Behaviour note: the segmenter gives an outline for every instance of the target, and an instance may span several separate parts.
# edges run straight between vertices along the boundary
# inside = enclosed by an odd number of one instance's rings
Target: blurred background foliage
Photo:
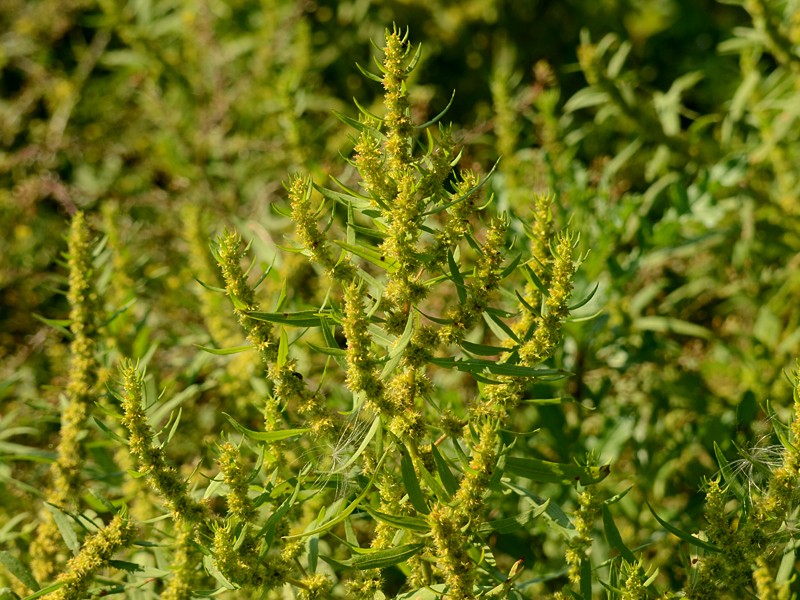
[[[63,264],[65,222],[77,208],[87,209],[103,239],[97,258],[107,317],[122,311],[107,327],[105,357],[110,368],[119,355],[147,356],[162,386],[192,390],[196,415],[180,424],[202,437],[218,430],[220,404],[234,392],[244,410],[260,389],[257,365],[245,358],[199,357],[194,344],[234,346],[243,342],[225,307],[193,280],[219,285],[207,243],[228,225],[252,240],[261,264],[290,275],[288,294],[313,298],[315,273],[296,255],[278,251],[289,223],[270,207],[284,198],[281,182],[298,169],[320,181],[336,173],[352,142],[332,111],[353,115],[351,97],[368,107],[381,97],[354,65],[371,66],[370,40],[379,40],[392,22],[409,29],[425,51],[415,76],[414,109],[417,122],[437,114],[456,90],[449,116],[465,147],[465,165],[484,173],[502,156],[492,183],[497,209],[527,215],[533,192],[555,193],[558,221],[579,232],[587,258],[580,272],[579,293],[600,286],[585,314],[603,310],[594,320],[571,324],[557,362],[575,373],[563,386],[572,399],[563,406],[526,410],[516,420],[520,430],[542,429],[534,442],[541,455],[567,462],[592,450],[613,463],[612,477],[603,484],[610,495],[633,488],[617,506],[617,524],[630,548],[641,546],[667,588],[683,578],[677,539],[668,537],[642,506],[645,499],[688,532],[702,528],[702,482],[717,472],[714,442],[731,458],[742,448],[768,443],[771,425],[762,404],[769,399],[786,419],[792,392],[783,375],[800,355],[798,196],[800,116],[800,13],[795,2],[681,0],[451,1],[129,0],[6,0],[0,4],[0,378],[0,452],[10,458],[23,447],[44,449],[33,460],[0,460],[0,522],[17,515],[36,495],[58,424],[58,386],[66,374],[65,332],[41,320],[66,318]],[[538,562],[555,558],[525,532],[500,540],[513,554],[522,544]],[[21,544],[34,525],[24,517],[2,531],[1,543]],[[169,451],[190,470],[203,458],[176,439]],[[273,276],[265,282],[266,298],[283,284]]]

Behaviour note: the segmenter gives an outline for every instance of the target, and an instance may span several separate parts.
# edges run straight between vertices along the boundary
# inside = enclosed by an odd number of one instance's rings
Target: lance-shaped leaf
[[[697,547],[714,552],[718,552],[721,550],[718,547],[711,543],[700,539],[689,533],[681,530],[659,517],[650,504],[646,502],[649,509],[658,522],[668,531],[677,537]]]
[[[250,344],[243,345],[229,348],[216,348],[204,346],[198,344],[194,345],[205,352],[215,355],[230,355],[242,352],[253,348],[254,347]]]
[[[39,591],[40,586],[26,565],[7,551],[2,551],[0,554],[0,563],[13,575],[29,589],[35,592]]]
[[[416,511],[427,515],[431,511],[428,507],[424,496],[411,458],[407,452],[404,452],[401,461],[401,473],[404,487],[407,494],[412,505]]]
[[[568,484],[578,482],[582,485],[594,484],[606,478],[610,472],[610,465],[596,466],[586,466],[564,463],[558,463],[530,457],[506,457],[505,472],[538,482]]]
[[[398,264],[394,261],[390,261],[376,249],[363,245],[350,244],[342,241],[334,240],[334,243],[353,254],[362,258],[376,265],[390,273],[395,273],[398,269]]]
[[[350,566],[359,570],[384,568],[405,562],[420,552],[425,544],[417,543],[415,544],[408,544],[384,550],[380,550],[357,556],[350,560]]]
[[[480,525],[478,529],[480,534],[485,535],[494,532],[505,534],[513,533],[518,531],[537,517],[544,513],[548,508],[549,500],[543,504],[522,512],[512,517],[485,522]]]
[[[458,359],[450,357],[451,358],[432,358],[428,361],[440,367],[452,368],[475,375],[487,374],[513,376],[520,377],[541,377],[559,375],[563,375],[567,372],[557,369],[542,369],[483,360],[479,359]]]
[[[246,428],[237,422],[233,417],[226,413],[222,413],[236,430],[243,435],[253,440],[265,442],[274,442],[299,436],[311,430],[308,428],[300,428],[281,430],[259,432]]]
[[[366,505],[362,508],[376,520],[385,522],[397,528],[424,532],[430,530],[430,526],[426,520],[418,517],[399,516],[391,515],[378,511]]]
[[[299,327],[320,327],[320,318],[328,318],[328,314],[324,312],[309,310],[307,311],[300,311],[292,313],[286,312],[279,313],[255,311],[247,313],[248,317],[256,320]]]

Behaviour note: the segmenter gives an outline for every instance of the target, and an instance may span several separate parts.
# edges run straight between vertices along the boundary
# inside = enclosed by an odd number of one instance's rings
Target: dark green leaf
[[[602,504],[602,515],[604,527],[604,534],[607,541],[611,547],[616,549],[625,560],[630,564],[636,564],[636,559],[632,552],[624,543],[607,504]]]
[[[507,473],[513,474],[524,478],[543,483],[554,483],[569,484],[578,482],[582,485],[587,485],[599,482],[606,478],[610,472],[610,466],[606,465],[598,467],[581,466],[579,465],[553,462],[530,457],[507,457],[505,469]]]
[[[335,239],[334,243],[346,250],[384,269],[389,273],[393,273],[397,271],[398,267],[396,263],[387,261],[385,257],[381,252],[374,248],[363,245],[352,245]]]
[[[466,340],[462,340],[459,345],[465,350],[473,354],[484,356],[496,356],[501,354],[511,352],[509,348],[474,343]]]
[[[204,346],[197,344],[195,344],[196,347],[208,353],[215,355],[230,355],[242,352],[253,348],[253,346],[249,344],[228,348],[221,349]]]
[[[463,305],[466,301],[467,294],[464,279],[462,275],[451,251],[448,250],[447,254],[447,258],[452,280],[456,287],[456,290],[459,298],[459,302]]]
[[[449,466],[444,458],[439,451],[435,444],[431,444],[431,450],[439,475],[441,481],[449,496],[455,494],[458,488],[458,483]]]
[[[541,505],[522,512],[515,516],[482,523],[479,528],[479,533],[486,535],[492,532],[507,534],[517,532],[546,511],[548,507],[549,501]]]
[[[546,377],[557,375],[563,375],[566,373],[558,369],[542,369],[489,361],[478,359],[458,359],[450,357],[448,358],[434,358],[428,359],[431,363],[441,367],[452,368],[475,375],[485,373],[489,374],[522,377]]]
[[[430,530],[430,527],[425,519],[414,517],[389,515],[378,511],[366,505],[362,508],[374,518],[387,523],[397,528],[423,532]]]
[[[318,311],[310,310],[306,311],[300,311],[292,313],[287,312],[279,313],[252,311],[247,313],[248,317],[256,320],[299,327],[316,327],[320,326],[320,319],[326,317],[326,314]]]
[[[419,512],[427,515],[430,511],[425,500],[412,460],[408,453],[404,451],[401,461],[401,470],[402,478],[405,490],[413,507]]]
[[[13,575],[29,589],[35,592],[40,591],[40,586],[27,566],[14,556],[6,551],[0,551],[0,563]]]
[[[311,430],[308,428],[301,428],[260,432],[248,429],[241,425],[232,417],[226,413],[222,413],[236,430],[243,435],[253,440],[265,442],[274,442],[299,436]]]
[[[444,109],[438,114],[434,117],[428,121],[420,125],[416,126],[417,129],[425,129],[435,124],[442,119],[451,107],[453,103],[455,95],[455,90],[454,90],[448,103]]]
[[[62,537],[67,547],[73,554],[77,555],[80,549],[80,544],[70,519],[66,514],[56,507],[48,503],[44,505],[51,513]]]
[[[385,550],[380,550],[357,556],[351,559],[350,563],[353,568],[361,570],[386,568],[406,561],[420,552],[425,544],[417,543],[415,544],[409,544]]]
[[[708,542],[700,539],[692,535],[677,528],[659,517],[650,504],[646,502],[649,509],[658,522],[668,531],[677,537],[692,545],[714,552],[720,552],[719,548]]]
[[[599,287],[599,283],[597,283],[588,295],[583,299],[575,304],[568,307],[568,311],[573,311],[578,309],[584,306],[589,303],[596,293]]]

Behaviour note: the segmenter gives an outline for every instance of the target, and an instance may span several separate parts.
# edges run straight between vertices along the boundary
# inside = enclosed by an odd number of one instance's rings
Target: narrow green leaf
[[[407,494],[412,505],[416,511],[427,515],[430,511],[425,500],[412,460],[407,451],[403,453],[401,461],[401,471],[403,483]]]
[[[226,413],[222,413],[228,420],[233,427],[240,433],[253,440],[265,442],[274,442],[299,436],[310,431],[310,428],[300,428],[261,432],[248,429],[237,422],[233,417]]]
[[[430,527],[425,519],[416,517],[400,516],[396,516],[383,513],[365,505],[364,510],[374,518],[387,523],[397,528],[423,532],[430,530]]]
[[[235,590],[236,586],[231,583],[221,572],[218,568],[212,554],[203,555],[203,565],[207,573],[213,577],[216,581],[226,589],[231,590]]]
[[[274,312],[281,312],[284,304],[287,297],[287,279],[283,279],[281,287],[278,300],[277,300]]]
[[[263,539],[264,544],[267,548],[271,547],[274,540],[277,525],[289,511],[295,503],[300,491],[301,483],[298,482],[291,496],[285,499],[278,508],[272,513],[256,536],[259,539]]]
[[[580,589],[583,600],[590,600],[592,597],[592,574],[591,561],[588,557],[584,556],[581,561],[580,568]]]
[[[40,591],[40,586],[27,566],[14,556],[6,551],[0,551],[0,563],[13,575],[29,589],[35,592]]]
[[[385,137],[375,128],[360,122],[336,110],[332,110],[333,114],[344,123],[360,132],[367,132],[379,138]]]
[[[465,350],[473,354],[484,356],[495,356],[512,351],[509,348],[497,346],[487,345],[470,342],[466,340],[462,340],[459,345]]]
[[[168,445],[175,433],[180,422],[182,414],[182,407],[178,407],[176,416],[168,434],[162,446]]]
[[[596,293],[599,288],[599,281],[585,298],[575,304],[568,307],[568,311],[573,311],[578,309],[584,306],[589,303]]]
[[[367,70],[362,67],[356,61],[356,68],[360,71],[362,75],[369,79],[377,82],[381,84],[383,80],[381,76],[375,74]]]
[[[530,314],[535,315],[541,315],[539,309],[533,307],[524,297],[518,290],[515,290],[515,294],[520,303]]]
[[[456,290],[459,298],[459,302],[463,305],[466,301],[467,294],[464,279],[455,260],[452,252],[448,250],[447,255],[448,264],[450,269],[451,278],[456,287]]]
[[[487,310],[483,314],[484,319],[495,334],[500,340],[510,339],[518,343],[520,342],[519,338],[507,324],[497,315]]]
[[[47,318],[41,315],[33,313],[33,317],[43,323],[52,327],[59,328],[68,328],[72,323],[71,319],[55,319]]]
[[[278,353],[276,360],[276,365],[279,370],[286,364],[288,358],[289,347],[288,336],[284,327],[281,327],[280,329]]]
[[[500,279],[504,279],[516,270],[521,260],[522,256],[521,254],[518,254],[503,270],[500,275]]]
[[[334,201],[346,207],[352,206],[362,212],[371,208],[371,204],[369,200],[351,194],[339,192],[314,184],[314,188],[321,193],[324,197]]]
[[[127,446],[128,441],[108,427],[108,426],[96,417],[92,417],[94,421],[101,430],[110,438],[119,443],[123,444]]]
[[[536,518],[547,511],[549,501],[522,512],[517,515],[512,517],[485,522],[480,525],[478,530],[480,534],[486,535],[492,532],[507,534],[517,532],[526,526]]]
[[[415,544],[408,544],[385,550],[380,550],[357,556],[350,561],[353,568],[361,570],[386,568],[406,561],[420,552],[425,544],[417,543]]]
[[[353,96],[353,101],[357,109],[365,116],[374,121],[379,123],[383,121],[383,119],[373,113],[359,103],[357,99]]]
[[[609,508],[607,504],[602,504],[602,515],[604,527],[604,534],[607,541],[611,547],[617,550],[624,559],[630,564],[636,564],[636,559],[634,555],[623,541]]]
[[[587,485],[599,482],[606,478],[610,472],[610,464],[598,467],[593,467],[562,463],[557,463],[530,457],[507,457],[505,469],[507,473],[542,483],[555,483],[568,484],[579,482],[583,485]]]
[[[228,348],[223,348],[223,349],[204,346],[197,344],[195,344],[196,347],[205,352],[215,355],[230,355],[239,353],[253,348],[253,346],[249,344]]]
[[[436,465],[439,476],[443,485],[451,498],[453,494],[455,494],[458,488],[458,483],[449,466],[444,458],[439,451],[435,444],[431,444],[431,448],[432,454]]]
[[[681,530],[659,517],[652,507],[649,502],[645,501],[650,511],[659,523],[672,534],[688,543],[703,549],[715,552],[719,552],[721,550],[713,544],[709,543]]]
[[[549,297],[550,293],[548,288],[544,284],[532,268],[527,264],[523,265],[523,273],[528,281],[530,283],[536,287],[545,297]]]
[[[248,317],[256,320],[298,327],[320,327],[320,318],[326,318],[327,314],[324,312],[312,310],[300,311],[292,313],[287,312],[279,313],[252,311],[247,313]]]
[[[346,350],[338,348],[334,348],[326,347],[319,346],[310,342],[306,342],[307,346],[316,352],[327,355],[335,357],[346,357]]]
[[[456,91],[454,90],[448,103],[444,109],[438,114],[434,117],[428,121],[422,124],[415,127],[415,128],[420,130],[425,129],[437,123],[444,117],[451,107],[453,103]]]
[[[381,373],[381,378],[386,379],[395,371],[401,360],[404,352],[410,342],[414,332],[417,328],[418,315],[410,311],[406,326],[402,335],[396,341],[388,354],[388,359]]]
[[[65,586],[67,582],[59,582],[50,585],[44,588],[40,589],[35,593],[30,595],[23,598],[23,600],[34,600],[49,594]]]
[[[496,375],[501,375],[521,377],[548,377],[558,375],[565,375],[564,371],[557,369],[542,369],[517,365],[513,365],[478,359],[458,359],[451,357],[445,358],[434,358],[428,359],[431,363],[441,367],[452,368],[475,375],[485,373]]]
[[[393,273],[397,271],[398,267],[396,263],[387,261],[385,257],[376,249],[362,245],[352,245],[345,242],[334,240],[334,243],[355,255],[360,257],[385,270],[389,273]]]
[[[72,525],[70,518],[61,510],[48,502],[45,506],[51,513],[62,537],[67,547],[73,554],[77,555],[80,549],[80,544],[76,533]]]

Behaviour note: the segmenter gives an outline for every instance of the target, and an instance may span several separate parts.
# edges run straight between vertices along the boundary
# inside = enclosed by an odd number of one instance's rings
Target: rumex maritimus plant
[[[609,474],[606,466],[554,463],[516,451],[517,436],[508,430],[515,409],[536,403],[535,386],[563,376],[563,370],[543,366],[559,343],[578,262],[576,235],[553,231],[549,198],[538,198],[525,248],[511,248],[509,216],[491,214],[491,199],[483,196],[486,179],[469,170],[455,171],[459,154],[452,131],[439,123],[443,114],[419,126],[411,120],[408,81],[420,55],[399,31],[388,32],[379,74],[364,72],[385,87],[383,118],[362,107],[359,120],[341,116],[356,132],[350,184],[335,178],[332,190],[298,174],[287,182],[290,216],[302,246],[293,249],[310,259],[326,289],[321,306],[290,306],[282,289],[272,312],[264,310],[256,286],[276,278],[269,269],[255,285],[242,263],[249,254],[237,232],[225,233],[212,248],[233,312],[245,334],[248,347],[206,350],[219,354],[255,349],[265,374],[262,419],[254,426],[229,416],[232,437],[218,441],[218,469],[204,489],[171,461],[167,447],[181,436],[180,413],[175,411],[161,430],[154,413],[161,412],[144,367],[124,360],[107,408],[125,429],[96,420],[107,437],[126,443],[132,460],[127,476],[147,482],[151,495],[117,496],[110,525],[70,545],[80,549],[52,593],[69,599],[83,593],[98,568],[117,567],[130,580],[115,582],[117,591],[152,584],[159,597],[174,599],[225,592],[242,598],[274,595],[287,586],[303,598],[386,596],[385,570],[395,568],[405,576],[397,597],[426,593],[445,598],[522,597],[522,560],[501,566],[493,556],[491,538],[545,514],[557,521],[560,513],[518,480],[558,486],[591,486]],[[514,495],[526,508],[516,517],[492,519],[493,502]],[[118,506],[129,501],[132,514],[152,500],[164,513],[135,525]],[[343,440],[353,449],[326,475],[325,447],[339,450]],[[87,517],[61,513],[59,535],[64,536]],[[585,563],[586,543],[573,545],[576,565]],[[447,381],[456,383],[464,396],[447,397]],[[132,535],[145,529],[149,539],[143,546]],[[85,352],[77,345],[72,352],[79,359]],[[124,553],[136,562],[111,558]],[[84,301],[71,296],[76,311]],[[71,319],[78,333],[81,318]],[[79,216],[72,227],[84,227]]]

